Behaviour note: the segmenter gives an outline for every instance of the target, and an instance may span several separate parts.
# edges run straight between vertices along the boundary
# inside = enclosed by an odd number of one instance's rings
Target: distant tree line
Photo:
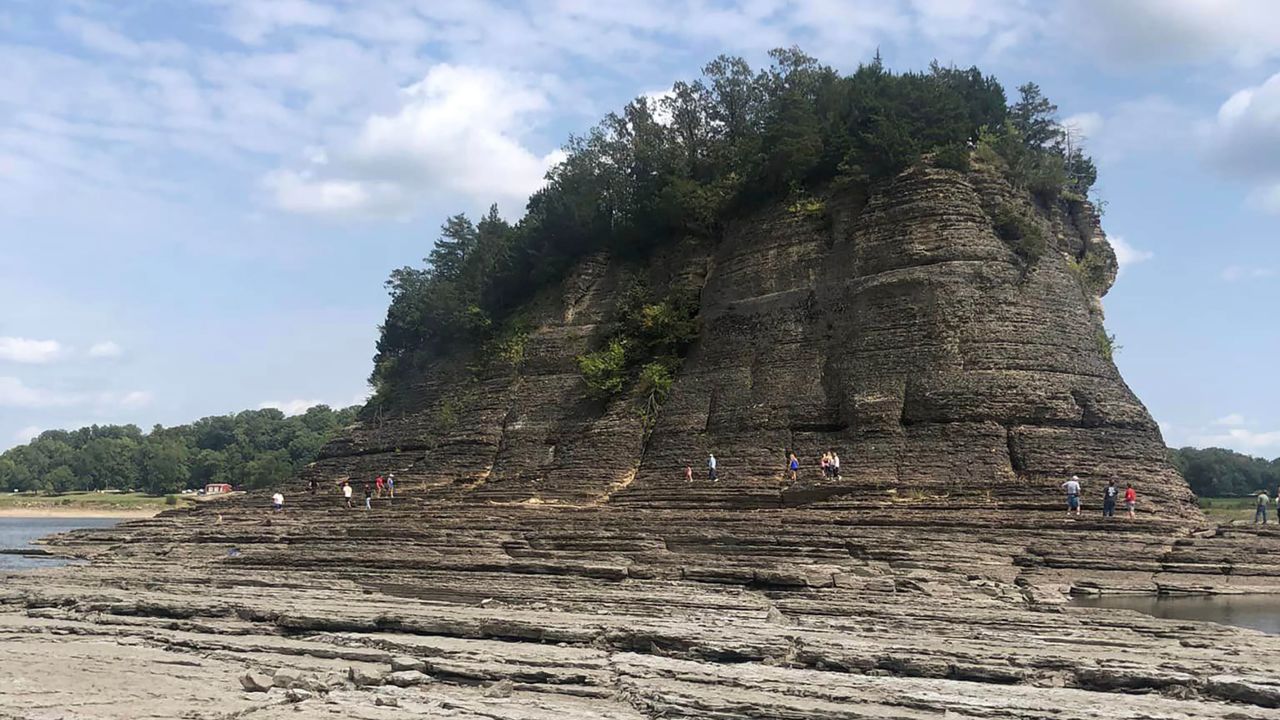
[[[259,489],[283,481],[315,458],[320,448],[337,430],[355,421],[358,407],[335,410],[319,404],[300,415],[287,417],[277,409],[250,410],[231,415],[206,417],[189,424],[167,428],[157,425],[145,435],[136,425],[95,425],[74,430],[48,430],[27,444],[0,453],[0,490],[59,492],[79,490],[136,489],[159,495],[219,482]]]
[[[1169,449],[1170,460],[1188,482],[1197,495],[1207,497],[1237,497],[1250,495],[1264,489],[1270,494],[1274,494],[1280,485],[1280,458],[1268,460],[1247,455],[1223,448],[1207,448],[1203,449],[1185,447],[1178,449]]]
[[[381,330],[371,380],[376,392],[370,412],[390,401],[394,385],[419,371],[422,363],[458,347],[468,347],[513,334],[511,312],[586,254],[604,250],[624,258],[643,258],[658,245],[684,237],[716,238],[730,219],[777,199],[803,209],[822,209],[812,195],[830,188],[865,194],[924,158],[941,167],[965,170],[973,157],[995,165],[1015,184],[1049,201],[1064,196],[1084,200],[1097,174],[1076,138],[1056,120],[1057,109],[1033,83],[1019,87],[1019,99],[1010,106],[1003,86],[974,67],[963,69],[932,64],[926,72],[893,73],[877,58],[845,76],[795,48],[772,51],[772,66],[756,72],[741,58],[722,56],[705,66],[701,79],[678,83],[661,99],[638,98],[566,146],[567,157],[548,173],[546,186],[530,198],[523,218],[512,226],[493,207],[477,223],[461,214],[448,219],[424,266],[395,269],[387,283],[392,298]],[[591,369],[611,382],[623,351],[614,347],[613,357],[598,356]],[[1018,233],[1016,217],[1009,231],[1033,251],[1041,239]]]

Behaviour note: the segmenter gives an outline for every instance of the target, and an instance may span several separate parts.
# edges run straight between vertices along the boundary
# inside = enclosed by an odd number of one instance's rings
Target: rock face
[[[327,448],[311,473],[327,483],[346,473],[360,478],[390,471],[480,500],[585,502],[702,507],[763,507],[819,501],[832,495],[893,492],[970,504],[1025,508],[1057,501],[1057,487],[1067,474],[1080,474],[1096,493],[1106,479],[1132,483],[1165,513],[1189,514],[1190,491],[1168,464],[1158,428],[1104,352],[1099,297],[1114,279],[1115,260],[1089,204],[1078,201],[1040,208],[993,173],[915,168],[864,204],[834,194],[819,217],[776,206],[740,223],[715,245],[689,243],[669,249],[638,270],[657,288],[679,283],[701,287],[701,333],[652,429],[643,425],[635,396],[603,405],[588,400],[573,358],[597,346],[607,334],[622,280],[635,267],[594,256],[528,310],[536,325],[516,366],[492,357],[445,360],[406,393],[405,410],[369,419]],[[1002,207],[1023,211],[1048,239],[1048,249],[1027,261],[999,236],[992,221]],[[721,480],[715,488],[686,488],[683,469],[688,464],[702,478],[708,452],[717,454]],[[816,459],[830,448],[842,456],[842,480],[825,480]],[[794,449],[803,462],[797,484],[784,477],[784,451]],[[1094,267],[1092,281],[1079,268]]]

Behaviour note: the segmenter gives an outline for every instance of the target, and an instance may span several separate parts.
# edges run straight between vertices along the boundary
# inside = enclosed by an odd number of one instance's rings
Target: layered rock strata
[[[921,167],[908,172],[864,203],[832,193],[820,214],[775,206],[735,225],[718,244],[690,242],[670,248],[639,269],[653,287],[701,286],[700,334],[654,424],[646,426],[633,393],[605,404],[588,399],[574,357],[599,346],[610,330],[620,283],[636,266],[595,256],[526,310],[533,323],[521,360],[514,364],[488,354],[443,360],[406,392],[397,412],[370,417],[327,450],[310,474],[326,482],[392,471],[483,501],[589,502],[672,507],[771,507],[864,492],[943,497],[969,506],[1045,507],[1066,475],[1078,474],[1099,487],[1106,479],[1131,483],[1164,513],[1194,514],[1186,485],[1168,465],[1158,428],[1106,355],[1099,299],[1114,278],[1115,260],[1089,204],[1079,201],[1040,206],[989,171],[959,172]],[[1032,258],[999,236],[993,218],[1012,208],[1047,239],[1047,248]],[[686,464],[701,474],[709,452],[719,458],[721,483],[708,491],[683,487]],[[842,456],[842,480],[823,479],[815,461],[827,449]],[[784,452],[795,450],[804,463],[798,483],[785,476]]]
[[[91,565],[4,576],[0,596],[0,718],[266,717],[665,718],[1269,718],[1280,712],[1280,637],[1237,628],[1067,605],[1067,592],[1280,592],[1280,530],[1270,527],[1191,528],[1180,518],[1101,521],[1096,506],[1079,522],[1033,513],[1024,518],[900,502],[893,507],[847,501],[806,508],[695,510],[543,504],[494,505],[446,500],[414,483],[370,511],[344,509],[337,494],[291,498],[286,513],[272,513],[261,497],[230,498],[105,530],[76,532],[56,540],[51,550],[92,560]]]

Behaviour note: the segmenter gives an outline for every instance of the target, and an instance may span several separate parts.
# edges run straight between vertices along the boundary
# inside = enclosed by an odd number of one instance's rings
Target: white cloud
[[[1105,121],[1102,115],[1096,112],[1084,112],[1071,115],[1062,120],[1062,125],[1086,141],[1096,135],[1103,127]]]
[[[1260,178],[1266,180],[1280,180],[1280,71],[1258,85],[1241,89],[1223,102],[1210,129],[1212,150],[1215,159],[1224,169],[1242,177]]]
[[[120,394],[107,394],[101,397],[106,404],[112,404],[123,409],[135,409],[149,405],[153,401],[154,397],[152,393],[147,391],[133,391]]]
[[[13,436],[14,440],[20,444],[25,444],[37,437],[43,432],[43,429],[37,426],[26,426],[17,431]]]
[[[308,149],[309,162],[300,170],[282,169],[268,174],[263,182],[280,208],[291,212],[400,214],[409,212],[428,199],[442,194],[460,196],[479,203],[497,201],[507,207],[522,207],[527,196],[543,184],[546,171],[564,156],[559,150],[540,156],[526,147],[522,138],[551,111],[549,98],[536,79],[520,78],[490,69],[442,64],[432,67],[421,81],[403,90],[400,107],[393,113],[371,115],[349,143],[319,151]]]
[[[89,348],[88,356],[94,358],[114,358],[119,357],[123,354],[123,350],[121,346],[113,341],[107,341],[97,342]]]
[[[0,407],[35,408],[57,407],[74,405],[80,402],[81,398],[76,395],[27,386],[20,378],[0,376]]]
[[[286,401],[270,401],[264,402],[259,405],[259,409],[266,409],[273,408],[279,410],[288,416],[292,416],[305,413],[308,409],[317,405],[326,404],[319,400],[294,399]]]
[[[1280,214],[1280,183],[1276,183],[1257,188],[1249,193],[1247,201],[1250,206],[1271,214]]]
[[[52,340],[37,340],[15,337],[0,337],[0,359],[19,363],[42,364],[50,362],[58,358],[62,354],[63,349],[59,342]]]
[[[1112,234],[1108,239],[1116,255],[1118,266],[1118,273],[1124,271],[1128,266],[1144,262],[1154,257],[1154,252],[1141,250],[1130,245],[1122,236]]]
[[[1254,453],[1262,451],[1272,451],[1280,447],[1280,430],[1259,432],[1237,427],[1222,433],[1201,435],[1193,438],[1197,446],[1204,447],[1223,447],[1247,453]]]
[[[1275,275],[1275,271],[1271,268],[1257,267],[1249,267],[1236,265],[1232,265],[1223,269],[1219,276],[1226,282],[1235,282],[1243,280],[1271,277]]]
[[[1241,67],[1253,67],[1280,56],[1280,3],[1269,0],[1133,0],[1075,0],[1066,4],[1067,13],[1060,26],[1075,41],[1088,43],[1110,60],[1139,65],[1160,63],[1195,64],[1224,60]],[[1090,32],[1075,32],[1082,27],[1088,27]]]
[[[1214,420],[1214,425],[1233,427],[1245,425],[1245,419],[1240,413],[1232,413]]]

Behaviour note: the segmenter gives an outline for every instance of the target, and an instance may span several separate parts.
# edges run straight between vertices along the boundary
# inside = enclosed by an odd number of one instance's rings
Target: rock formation
[[[517,366],[493,357],[449,358],[408,392],[407,411],[369,419],[326,450],[312,473],[326,483],[346,473],[361,477],[389,470],[485,500],[527,500],[711,507],[765,507],[863,493],[941,496],[956,502],[1025,507],[1057,502],[1057,485],[1073,472],[1094,483],[1132,481],[1163,513],[1189,513],[1190,492],[1168,463],[1157,426],[1105,356],[1099,296],[1114,280],[1116,261],[1088,202],[1061,202],[1045,208],[988,170],[969,173],[922,167],[909,171],[865,203],[832,192],[820,214],[774,206],[736,224],[717,245],[690,243],[670,248],[641,269],[651,284],[700,286],[702,331],[653,427],[645,428],[633,396],[602,405],[587,398],[574,358],[598,344],[611,322],[620,284],[631,265],[594,256],[529,311],[536,324]],[[1048,239],[1046,251],[1028,260],[998,236],[993,220],[1005,206],[1023,212]],[[685,487],[683,469],[688,463],[701,475],[709,451],[719,457],[721,481],[710,493]],[[826,482],[815,463],[828,448],[842,455],[842,481]],[[784,451],[792,448],[805,464],[799,484],[784,483]],[[1103,278],[1091,282],[1078,268],[1088,264]]]
[[[1114,279],[1115,261],[1086,202],[1040,208],[989,173],[916,168],[864,203],[832,191],[817,215],[777,206],[742,221],[719,243],[670,246],[641,266],[595,256],[525,309],[534,325],[518,357],[448,357],[401,394],[397,412],[371,416],[340,438],[288,489],[285,512],[271,512],[268,493],[231,496],[109,529],[73,532],[51,540],[49,551],[89,563],[3,577],[0,593],[0,718],[297,717],[520,719],[788,718],[794,720],[873,718],[1274,718],[1280,710],[1280,635],[1070,604],[1073,593],[1280,593],[1280,527],[1213,527],[1195,510],[1184,482],[1166,465],[1159,431],[1105,356],[1097,297]],[[605,404],[588,398],[573,358],[599,344],[613,321],[619,287],[638,271],[654,286],[700,286],[701,333],[656,419],[641,418],[635,391]],[[374,499],[372,511],[344,508],[335,481],[395,471],[398,497]],[[1099,517],[1099,480],[1134,481],[1141,514],[1133,522]],[[1086,478],[1085,516],[1065,518],[1056,485],[1073,471]],[[1050,239],[1043,252],[997,232],[1011,208]],[[829,447],[843,455],[842,480],[822,479],[813,458]],[[796,483],[782,477],[782,450],[793,447],[806,462]],[[702,479],[708,450],[721,458],[720,482]]]

